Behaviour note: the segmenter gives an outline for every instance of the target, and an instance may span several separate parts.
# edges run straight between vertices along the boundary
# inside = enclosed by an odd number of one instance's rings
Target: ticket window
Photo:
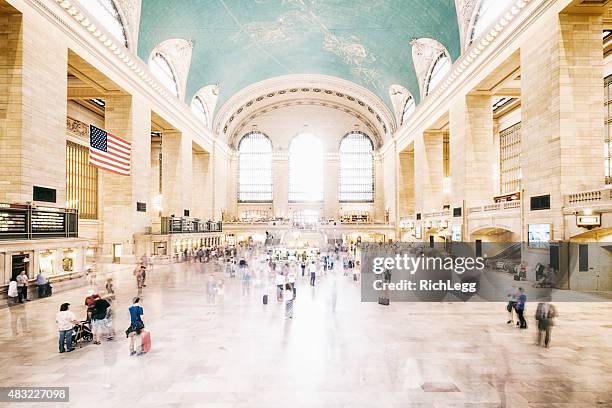
[[[16,254],[12,256],[12,279],[15,279],[21,272],[21,271],[25,270],[28,277],[32,278],[32,274],[30,264],[30,254]]]

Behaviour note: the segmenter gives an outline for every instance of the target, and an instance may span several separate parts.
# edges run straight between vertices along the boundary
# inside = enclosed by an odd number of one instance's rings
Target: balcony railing
[[[23,239],[68,238],[78,237],[78,211],[74,209],[59,208],[17,204],[8,204],[0,203],[0,240]]]
[[[516,200],[512,201],[503,202],[475,207],[470,207],[468,210],[468,214],[484,212],[490,212],[520,209],[520,201]]]
[[[183,217],[162,217],[161,222],[161,235],[183,233],[201,233],[222,232],[222,222],[209,221],[205,221],[198,219]]]
[[[424,213],[423,216],[424,219],[431,218],[445,217],[449,217],[450,215],[450,210],[444,210],[442,211],[437,211],[428,213]]]
[[[572,207],[584,205],[612,204],[612,189],[597,189],[599,190],[594,190],[579,192],[567,195],[565,198],[565,206]]]

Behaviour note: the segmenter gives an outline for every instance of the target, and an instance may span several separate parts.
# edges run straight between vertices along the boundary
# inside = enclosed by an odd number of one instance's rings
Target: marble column
[[[185,134],[177,131],[165,131],[162,135],[162,177],[163,215],[168,216],[173,214],[178,217],[184,216],[184,211],[189,210],[191,217],[193,168],[192,165],[192,138]]]
[[[409,150],[407,149],[399,154],[399,184],[398,188],[399,194],[399,213],[400,219],[403,217],[414,214],[415,210],[415,165],[414,148]]]
[[[484,205],[492,203],[495,192],[496,170],[497,163],[494,148],[492,101],[489,95],[467,95],[457,97],[452,101],[450,109],[450,149],[451,199],[451,207],[460,207],[464,199],[467,207]]]
[[[603,84],[602,15],[577,15],[559,14],[545,16],[546,20],[531,29],[529,40],[521,44],[522,124],[522,150],[521,163],[523,179],[522,184],[526,206],[525,224],[548,222],[553,223],[553,239],[568,239],[565,235],[562,209],[564,196],[571,193],[604,187],[604,172],[602,156],[602,147],[604,138]],[[529,211],[529,197],[550,194],[551,210]]]
[[[35,13],[20,14],[15,11],[12,15],[10,6],[6,5],[0,12],[0,172],[0,202],[21,203],[33,200],[33,185],[54,189],[56,193],[56,203],[43,203],[50,206],[66,207],[66,147],[67,85],[67,50],[62,31],[42,23],[41,17]]]
[[[287,152],[273,152],[272,161],[273,183],[273,206],[274,216],[279,217],[286,217],[290,218],[292,214],[289,214],[288,193],[288,179],[289,169],[288,156]]]
[[[443,202],[443,133],[439,132],[426,132],[415,137],[414,146],[414,191],[415,211],[418,213],[424,213],[442,210]]]
[[[101,187],[100,210],[101,261],[112,261],[113,255],[113,245],[121,245],[121,263],[132,263],[140,254],[134,254],[134,234],[146,233],[151,225],[151,212],[137,212],[137,202],[145,203],[148,207],[152,205],[151,198],[151,135],[151,112],[150,107],[145,100],[128,95],[106,96],[105,121],[105,130],[131,143],[131,175],[126,177],[103,170],[99,170],[99,175]]]

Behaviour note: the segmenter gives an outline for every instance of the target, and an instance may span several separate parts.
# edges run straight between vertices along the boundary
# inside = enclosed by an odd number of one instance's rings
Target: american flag
[[[89,163],[94,166],[103,169],[108,170],[117,174],[129,176],[131,167],[131,145],[130,143],[95,126],[90,125],[90,138]]]

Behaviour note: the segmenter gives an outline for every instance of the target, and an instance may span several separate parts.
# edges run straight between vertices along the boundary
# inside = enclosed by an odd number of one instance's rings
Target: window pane
[[[176,96],[178,97],[178,88],[175,76],[171,67],[169,63],[165,57],[161,53],[156,53],[152,59],[151,58],[150,67],[151,71],[153,74],[160,82],[165,87]]]
[[[447,75],[451,68],[451,63],[449,58],[445,53],[441,53],[435,61],[434,63],[427,82],[426,94],[429,94],[441,81]]]
[[[604,95],[605,113],[604,111],[605,119],[604,151],[605,181],[606,185],[612,185],[612,74],[611,76],[606,77],[604,83]]]
[[[372,202],[374,197],[374,185],[373,146],[370,138],[362,132],[352,132],[345,136],[342,141],[340,147],[340,169],[339,192],[339,200],[342,202],[365,202],[363,201]]]
[[[208,122],[205,108],[203,103],[201,99],[197,96],[193,99],[191,106],[192,111],[197,116],[203,121],[206,126]]]
[[[270,139],[261,132],[251,132],[243,137],[239,145],[239,180],[238,193],[240,202],[271,202],[273,198],[272,167],[272,147]]]
[[[89,154],[89,148],[67,140],[66,149],[67,158],[66,161],[66,204],[68,208],[78,209],[80,219],[97,219],[98,181],[98,177],[97,168],[89,164],[88,160]]]
[[[323,169],[324,155],[322,143],[318,137],[308,133],[303,133],[298,135],[292,140],[289,151],[289,201],[294,202],[315,202],[323,200]]]
[[[127,47],[128,45],[124,27],[119,14],[112,0],[78,0],[81,4],[88,12],[95,19],[112,35],[124,45]]]
[[[414,98],[410,95],[404,106],[402,116],[401,122],[403,125],[414,111],[416,107],[415,104]]]

